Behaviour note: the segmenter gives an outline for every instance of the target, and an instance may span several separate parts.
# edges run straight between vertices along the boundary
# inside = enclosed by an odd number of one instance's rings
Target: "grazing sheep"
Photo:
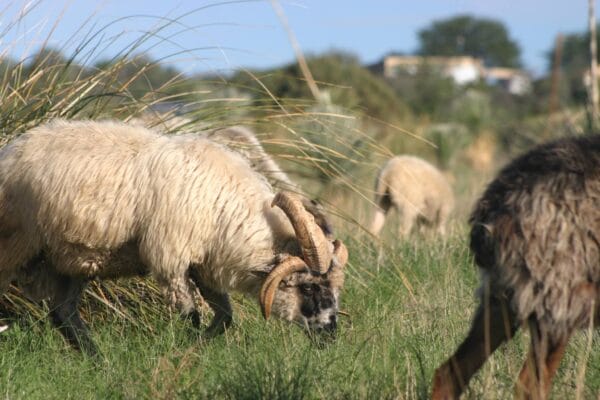
[[[577,329],[588,327],[593,315],[598,323],[600,295],[600,135],[558,140],[536,148],[515,160],[502,170],[477,203],[470,219],[471,229],[470,247],[481,273],[480,304],[476,312],[468,335],[450,359],[437,369],[433,382],[433,399],[457,399],[473,375],[498,346],[511,339],[521,324],[527,324],[531,338],[530,350],[519,377],[516,393],[519,398],[544,399],[548,396],[552,380],[570,337]]]
[[[299,191],[299,187],[294,183],[280,167],[266,152],[255,134],[248,128],[241,126],[234,126],[230,127],[217,129],[204,133],[208,138],[233,149],[247,158],[252,168],[263,174],[276,189],[295,191]]]
[[[215,313],[208,332],[217,333],[232,323],[232,313],[228,292],[237,291],[259,298],[265,319],[271,314],[298,323],[311,331],[334,333],[336,328],[339,292],[343,284],[343,270],[348,254],[342,242],[328,239],[296,196],[283,192],[275,196],[268,182],[250,167],[245,159],[224,147],[198,135],[163,136],[145,128],[113,122],[70,122],[57,120],[24,133],[0,151],[0,294],[13,280],[34,298],[49,298],[54,322],[69,341],[88,352],[95,353],[95,347],[76,307],[88,281],[95,278],[114,278],[151,272],[162,288],[170,304],[189,316],[195,313],[194,293],[197,288]]]
[[[420,227],[424,225],[435,227],[440,234],[445,234],[445,227],[448,217],[454,206],[454,199],[451,187],[441,172],[429,163],[417,157],[406,155],[393,157],[381,168],[376,179],[375,192],[375,200],[376,207],[370,231],[376,236],[378,236],[384,224],[386,215],[393,206],[399,214],[400,222],[398,232],[401,237],[409,235],[415,223]]]
[[[133,118],[128,123],[137,126],[145,126],[161,132],[166,132],[175,129],[181,129],[202,135],[237,152],[246,158],[253,169],[265,176],[274,188],[294,192],[300,194],[305,207],[315,218],[316,223],[322,228],[328,237],[333,237],[333,227],[322,206],[317,202],[306,197],[300,186],[293,182],[278,164],[267,154],[262,145],[252,130],[243,126],[234,126],[196,132],[193,128],[197,125],[193,120],[180,116],[168,118],[153,114],[146,114],[141,118]]]
[[[300,187],[294,183],[275,161],[267,154],[257,137],[249,128],[241,126],[231,126],[233,127],[222,128],[202,133],[208,138],[224,145],[243,155],[248,161],[253,169],[257,171],[266,177],[273,187],[277,189],[290,191],[301,194],[302,201],[304,206],[314,217],[316,222],[328,237],[333,237],[333,227],[322,206],[314,200],[307,198]]]

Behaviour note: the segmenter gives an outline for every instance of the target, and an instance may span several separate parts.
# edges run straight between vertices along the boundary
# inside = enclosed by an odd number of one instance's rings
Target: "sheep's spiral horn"
[[[272,304],[274,299],[275,293],[282,279],[295,272],[306,271],[307,267],[306,263],[300,257],[289,257],[278,265],[270,272],[262,286],[260,291],[259,298],[262,312],[265,319],[269,318],[271,311]]]
[[[302,254],[305,261],[312,270],[320,274],[325,274],[329,269],[333,256],[329,242],[326,238],[321,228],[315,223],[313,215],[307,212],[300,199],[293,195],[287,192],[279,192],[273,200],[272,206],[277,206],[283,210],[290,220],[301,248]]]

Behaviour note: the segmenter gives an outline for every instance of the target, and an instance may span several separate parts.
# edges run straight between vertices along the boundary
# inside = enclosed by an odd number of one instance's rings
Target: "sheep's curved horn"
[[[334,247],[334,260],[335,258],[337,264],[336,265],[341,268],[344,268],[348,260],[348,251],[345,245],[339,240],[335,240],[333,243]]]
[[[321,228],[315,223],[314,218],[305,208],[300,200],[293,195],[287,192],[279,192],[273,200],[272,206],[278,206],[283,210],[290,220],[301,248],[302,254],[305,261],[312,270],[320,274],[325,274],[329,269],[332,258],[332,253],[330,248],[330,244],[327,240]]]
[[[290,257],[279,264],[270,272],[262,286],[260,291],[259,298],[262,312],[265,319],[269,318],[271,312],[271,308],[277,288],[282,279],[295,272],[303,271],[307,270],[307,265],[300,257]]]

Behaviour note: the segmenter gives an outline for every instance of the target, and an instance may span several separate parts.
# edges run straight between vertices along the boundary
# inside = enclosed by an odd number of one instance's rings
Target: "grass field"
[[[71,349],[45,319],[21,318],[0,336],[0,398],[12,399],[91,398],[322,399],[414,399],[427,398],[433,371],[451,352],[466,332],[475,303],[473,293],[477,284],[477,275],[467,251],[464,230],[458,229],[446,242],[419,240],[383,247],[366,239],[346,238],[351,254],[342,306],[348,316],[342,316],[338,340],[324,349],[317,349],[299,329],[274,320],[265,323],[255,302],[237,296],[235,303],[235,326],[223,336],[210,340],[202,340],[188,323],[168,314],[167,307],[157,306],[145,315],[145,326],[135,324],[108,309],[87,317],[103,355],[99,360],[90,359]],[[553,399],[596,398],[600,392],[600,354],[598,333],[591,335],[584,332],[572,339],[553,386]],[[465,398],[501,399],[510,397],[527,348],[527,335],[520,333],[511,344],[500,349],[473,380]]]

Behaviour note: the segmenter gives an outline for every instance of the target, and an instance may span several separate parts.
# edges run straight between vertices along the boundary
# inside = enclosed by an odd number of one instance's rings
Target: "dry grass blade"
[[[296,55],[297,60],[311,92],[315,100],[319,101],[323,98],[313,77],[300,46],[295,36],[295,35],[288,22],[283,9],[278,0],[271,0],[271,4],[283,26],[287,34]]]

